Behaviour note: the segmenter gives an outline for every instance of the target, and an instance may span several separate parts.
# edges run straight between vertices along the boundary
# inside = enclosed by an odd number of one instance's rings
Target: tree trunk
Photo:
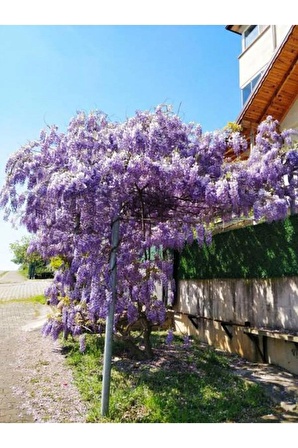
[[[144,331],[144,350],[147,356],[147,359],[152,359],[153,357],[153,353],[151,341],[150,337],[151,333],[151,325],[150,327],[148,320],[147,323],[147,327]]]
[[[152,329],[151,330],[151,325],[145,316],[141,316],[133,325],[125,325],[125,319],[120,320],[117,326],[119,334],[114,337],[122,341],[123,341],[128,351],[130,356],[138,360],[147,360],[152,359],[154,355],[153,353],[151,341],[150,337]],[[136,341],[139,338],[132,336],[132,331],[140,331],[142,336],[141,338],[141,342]]]

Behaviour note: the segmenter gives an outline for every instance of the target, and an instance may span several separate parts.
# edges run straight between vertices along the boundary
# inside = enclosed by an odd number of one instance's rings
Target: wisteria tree
[[[84,344],[82,336],[87,332],[104,332],[107,312],[112,295],[110,278],[111,226],[117,219],[119,223],[119,243],[117,249],[117,297],[114,334],[120,336],[136,349],[131,331],[136,321],[143,330],[142,346],[138,346],[138,354],[151,357],[150,333],[153,324],[162,324],[166,315],[166,305],[156,291],[157,284],[170,291],[169,302],[174,289],[170,251],[179,250],[195,239],[202,245],[211,241],[213,224],[217,219],[227,223],[232,219],[250,216],[257,221],[282,219],[286,217],[294,200],[297,185],[298,151],[292,140],[294,130],[278,132],[278,123],[270,117],[259,126],[256,143],[248,158],[242,160],[239,156],[247,149],[247,144],[239,131],[230,126],[220,131],[204,133],[199,125],[192,123],[186,124],[166,106],[159,106],[152,112],[136,112],[134,116],[121,123],[110,121],[104,113],[79,113],[71,120],[66,132],[61,132],[54,126],[41,133],[39,139],[20,148],[8,161],[6,168],[6,182],[1,191],[0,206],[5,209],[6,219],[15,219],[35,235],[30,250],[39,252],[46,260],[57,256],[62,262],[46,295],[58,311],[49,318],[43,332],[57,338],[60,333],[80,336],[82,348]],[[229,160],[225,155],[232,150],[236,158]]]

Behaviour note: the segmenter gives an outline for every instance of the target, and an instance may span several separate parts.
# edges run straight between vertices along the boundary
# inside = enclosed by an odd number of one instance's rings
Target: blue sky
[[[160,103],[171,104],[185,122],[194,121],[201,124],[205,132],[225,126],[227,122],[236,120],[241,108],[238,80],[238,57],[241,51],[241,40],[239,36],[225,29],[225,25],[233,22],[225,15],[222,20],[212,12],[212,18],[204,17],[201,12],[196,19],[193,8],[184,9],[171,6],[172,20],[167,8],[158,7],[159,14],[153,14],[159,2],[152,0],[150,11],[145,11],[139,16],[128,15],[121,2],[108,10],[105,17],[102,11],[97,15],[92,13],[95,2],[84,1],[84,10],[73,8],[72,15],[66,10],[57,12],[58,1],[52,0],[52,8],[42,12],[34,8],[34,14],[28,16],[28,9],[33,2],[24,2],[14,9],[14,1],[9,2],[6,22],[2,18],[0,24],[0,53],[1,59],[0,82],[1,90],[0,113],[0,185],[3,185],[5,165],[10,155],[29,140],[37,138],[41,129],[55,123],[63,132],[71,117],[79,110],[87,111],[97,109],[107,113],[112,120],[120,121],[134,114],[137,109],[152,109]],[[15,230],[4,221],[0,212],[0,270],[17,269],[16,265],[10,262],[12,255],[9,249],[9,244],[18,240],[25,233],[24,229]],[[185,0],[184,7],[194,6],[199,4]]]
[[[0,25],[0,49],[2,64],[0,83],[3,87],[0,105],[0,180],[2,186],[6,161],[12,153],[29,140],[37,138],[41,129],[47,125],[56,124],[63,131],[77,110],[103,110],[113,120],[121,121],[138,110],[152,109],[160,103],[171,104],[185,122],[194,121],[200,123],[205,131],[223,127],[229,121],[235,120],[240,110],[240,95],[238,85],[238,58],[241,42],[237,35],[226,30],[224,25],[206,25],[131,25],[68,25],[64,26],[44,25]],[[12,231],[10,224],[0,222],[0,270],[7,268],[16,269],[16,265],[8,263],[11,257],[9,243],[20,239],[21,232]]]

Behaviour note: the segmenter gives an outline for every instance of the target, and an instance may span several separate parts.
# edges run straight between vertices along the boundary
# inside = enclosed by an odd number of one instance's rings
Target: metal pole
[[[117,272],[116,267],[117,261],[116,254],[119,241],[119,218],[117,218],[112,222],[111,239],[112,247],[110,261],[111,283],[112,295],[112,299],[109,305],[108,315],[106,320],[104,353],[103,368],[102,398],[101,407],[101,415],[104,416],[108,413],[109,406],[110,386],[111,369],[112,347],[113,333],[114,319],[115,307],[117,296],[116,290],[117,288]]]

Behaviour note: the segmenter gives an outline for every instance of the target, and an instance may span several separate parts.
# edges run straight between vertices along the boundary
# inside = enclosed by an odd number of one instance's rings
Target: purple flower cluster
[[[174,333],[172,329],[171,328],[168,332],[165,343],[167,344],[165,345],[171,346],[173,344],[174,338]]]
[[[59,256],[62,263],[47,294],[52,305],[58,305],[63,299],[63,312],[48,321],[43,334],[52,334],[55,338],[62,331],[78,335],[83,326],[98,332],[106,316],[111,298],[111,225],[115,216],[120,218],[120,232],[117,250],[117,291],[116,320],[125,314],[131,324],[141,312],[154,323],[165,320],[165,306],[158,294],[158,288],[174,290],[171,259],[166,250],[179,250],[196,238],[200,245],[212,242],[212,224],[220,218],[225,221],[253,213],[256,220],[263,219],[272,220],[285,218],[289,210],[289,198],[293,199],[297,186],[298,151],[291,139],[294,132],[288,131],[278,132],[278,123],[270,117],[260,125],[255,147],[247,160],[231,162],[225,158],[226,151],[233,149],[236,155],[246,148],[245,140],[238,131],[226,130],[204,133],[199,125],[184,122],[167,107],[159,106],[152,112],[140,111],[122,123],[111,122],[105,114],[96,112],[88,114],[80,112],[72,118],[66,132],[62,133],[54,126],[40,134],[39,139],[20,148],[7,162],[5,183],[0,194],[0,207],[4,209],[6,219],[17,218],[34,236],[31,250],[37,251],[46,259]]]

